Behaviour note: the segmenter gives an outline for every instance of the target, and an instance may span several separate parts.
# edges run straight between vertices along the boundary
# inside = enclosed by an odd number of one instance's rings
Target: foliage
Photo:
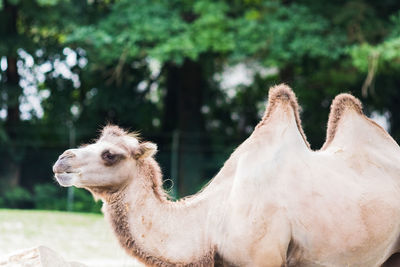
[[[87,191],[83,189],[74,189],[74,197],[73,208],[72,206],[73,211],[82,212],[87,212],[100,213],[102,202],[100,201],[96,201],[94,200],[92,195]]]
[[[34,195],[33,199],[35,208],[42,210],[67,210],[67,197],[66,190],[57,186],[49,183],[45,184],[35,185],[34,190]],[[100,202],[94,202],[93,198],[90,193],[85,190],[81,189],[74,189],[74,200],[72,210],[76,212],[93,212],[98,213],[100,212],[101,204]]]
[[[32,201],[32,196],[29,191],[21,187],[16,187],[6,192],[2,198],[0,198],[0,207],[19,208],[26,208]]]
[[[222,52],[233,49],[233,38],[232,33],[228,33],[230,20],[225,12],[228,8],[226,3],[210,1],[198,1],[189,8],[178,1],[171,1],[170,2],[138,0],[133,5],[131,1],[123,0],[113,5],[110,14],[99,22],[97,26],[91,25],[77,29],[69,38],[68,42],[79,42],[98,51],[98,57],[108,63],[118,59],[126,60],[139,57],[149,57],[154,58],[162,62],[171,61],[181,64],[186,57],[196,61],[201,53],[208,52]],[[185,14],[196,19],[184,18]],[[124,29],[116,32],[115,29]]]
[[[15,208],[33,208],[41,210],[54,210],[67,211],[67,194],[65,188],[61,188],[51,183],[39,184],[34,185],[33,193],[22,187],[16,187],[4,193],[4,194],[0,199],[0,207]],[[74,189],[74,198],[72,210],[76,212],[87,212],[100,213],[101,202],[95,202],[91,194],[85,190],[81,189]]]
[[[34,204],[36,209],[45,210],[66,210],[66,205],[67,201],[65,192],[58,187],[53,184],[38,184],[34,186]]]
[[[329,106],[333,97],[340,92],[351,92],[362,99],[367,113],[378,112],[385,115],[389,121],[391,134],[400,141],[400,95],[399,86],[400,6],[397,0],[374,1],[370,0],[358,0],[327,2],[311,0],[290,1],[276,0],[225,0],[169,1],[147,0],[89,1],[61,0],[11,1],[1,0],[0,5],[0,56],[3,66],[0,70],[0,150],[4,159],[0,164],[0,184],[7,185],[8,178],[33,193],[31,201],[39,209],[64,209],[66,191],[49,184],[37,185],[50,180],[53,160],[66,148],[90,141],[101,126],[109,122],[136,130],[142,130],[144,136],[159,144],[161,153],[157,156],[167,177],[175,179],[181,195],[192,193],[214,175],[234,147],[247,137],[260,117],[265,105],[268,87],[277,83],[286,82],[293,87],[303,108],[302,114],[305,131],[313,148],[318,149],[324,141]],[[76,190],[76,210],[99,210],[85,191]],[[236,66],[244,66],[246,82],[225,87],[224,80]],[[36,110],[21,113],[30,103],[29,93],[40,100],[41,113]],[[4,68],[4,60],[15,59],[14,75],[21,80],[12,82],[9,69]],[[176,167],[170,162],[173,153],[178,158]],[[178,148],[174,147],[172,140],[177,135]]]
[[[355,46],[350,49],[350,53],[352,57],[354,66],[355,66],[362,71],[367,72],[371,63],[374,58],[379,61],[380,68],[391,67],[399,69],[400,65],[400,12],[396,12],[398,13],[393,15],[390,18],[391,23],[390,30],[385,39],[381,42],[376,44],[371,44],[366,42]]]
[[[117,60],[131,61],[128,59],[150,57],[158,60],[162,63],[171,61],[181,65],[186,58],[196,61],[206,53],[217,53],[223,55],[228,55],[237,60],[244,60],[248,57],[262,56],[267,66],[278,65],[288,60],[298,60],[305,56],[309,56],[313,58],[324,57],[337,59],[344,51],[343,45],[346,41],[346,36],[334,25],[328,19],[316,14],[307,5],[298,4],[286,5],[277,1],[267,1],[253,5],[238,2],[232,7],[228,2],[220,1],[197,1],[191,5],[185,5],[179,1],[166,2],[141,0],[134,3],[127,0],[122,0],[113,5],[110,14],[96,24],[79,28],[71,34],[67,40],[72,43],[77,42],[87,48],[95,49],[98,58],[104,62],[111,62]]]

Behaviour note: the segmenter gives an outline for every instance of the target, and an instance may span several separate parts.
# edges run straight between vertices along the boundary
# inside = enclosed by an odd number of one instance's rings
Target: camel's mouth
[[[75,182],[80,175],[80,173],[78,172],[58,172],[60,173],[55,173],[55,177],[57,181],[61,186],[68,187],[74,185]]]

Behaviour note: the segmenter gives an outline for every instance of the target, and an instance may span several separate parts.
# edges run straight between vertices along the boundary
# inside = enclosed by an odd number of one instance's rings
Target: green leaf
[[[13,5],[16,5],[20,3],[20,0],[8,0],[9,3]]]
[[[39,5],[42,6],[54,6],[58,4],[60,0],[36,0]]]

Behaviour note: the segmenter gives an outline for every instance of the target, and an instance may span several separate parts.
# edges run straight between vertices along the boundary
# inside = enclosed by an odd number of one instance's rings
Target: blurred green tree
[[[394,0],[379,4],[373,1],[343,1],[322,4],[318,1],[208,1],[127,1],[121,0],[112,5],[109,13],[95,22],[79,28],[68,37],[68,42],[84,48],[88,54],[95,55],[96,59],[88,60],[97,65],[114,65],[114,78],[124,79],[120,72],[124,66],[137,62],[156,60],[161,66],[156,83],[161,89],[163,115],[160,119],[163,132],[179,132],[179,178],[191,177],[180,181],[180,192],[184,194],[196,189],[201,183],[204,167],[200,164],[206,161],[206,154],[193,153],[193,146],[199,144],[206,150],[210,141],[216,144],[235,137],[244,138],[255,124],[269,85],[285,81],[295,88],[304,107],[305,127],[314,149],[322,145],[330,100],[338,93],[345,90],[360,96],[360,89],[364,74],[355,68],[354,61],[349,55],[365,42],[378,42],[387,36],[390,16],[400,7]],[[227,66],[240,63],[247,64],[254,76],[253,84],[236,86],[231,94],[223,90],[215,78]]]
[[[29,158],[32,149],[42,148],[42,153],[46,154],[46,148],[60,140],[65,139],[65,134],[57,140],[61,129],[66,127],[66,123],[72,119],[70,109],[76,97],[75,90],[71,80],[60,74],[60,66],[66,58],[65,49],[65,37],[84,21],[89,21],[93,13],[100,15],[104,7],[100,4],[90,4],[80,1],[52,0],[37,0],[33,1],[15,0],[0,0],[0,58],[1,62],[0,75],[0,108],[1,112],[0,131],[0,149],[1,153],[0,170],[0,192],[21,184],[21,177],[27,170],[22,168],[24,159]],[[46,106],[43,114],[37,114],[37,108],[34,107],[35,101],[39,101],[47,95],[51,95],[52,104]],[[54,134],[43,131],[43,127],[53,130]],[[52,112],[57,113],[57,116],[51,116]],[[83,11],[86,16],[81,16]],[[50,174],[50,170],[44,173]]]
[[[303,107],[302,114],[305,131],[313,148],[319,148],[324,140],[329,105],[333,97],[340,92],[349,91],[363,99],[368,113],[377,112],[385,115],[389,121],[392,135],[400,141],[399,102],[400,98],[398,69],[399,65],[399,3],[395,0],[359,0],[324,2],[313,0],[290,1],[286,0],[233,0],[161,1],[157,0],[79,1],[68,0],[38,1],[1,1],[0,57],[22,61],[21,49],[33,57],[35,65],[51,63],[43,81],[38,83],[39,90],[51,92],[42,100],[43,116],[37,116],[21,121],[18,106],[24,93],[20,85],[18,70],[15,79],[8,76],[12,69],[12,61],[1,73],[1,86],[8,89],[3,91],[0,108],[7,109],[7,115],[2,123],[5,130],[0,137],[12,151],[20,151],[12,146],[24,138],[37,140],[37,145],[43,152],[43,144],[61,144],[66,147],[73,132],[78,142],[89,140],[97,128],[108,121],[123,126],[141,130],[160,145],[162,150],[175,151],[177,161],[171,169],[166,155],[158,155],[168,174],[177,174],[180,196],[194,192],[211,177],[237,144],[249,134],[263,111],[268,87],[284,81],[294,88]],[[61,61],[74,77],[66,77],[57,72]],[[226,83],[240,75],[245,81],[238,84]],[[73,56],[75,64],[66,64],[67,58]],[[49,152],[49,158],[56,156]]]

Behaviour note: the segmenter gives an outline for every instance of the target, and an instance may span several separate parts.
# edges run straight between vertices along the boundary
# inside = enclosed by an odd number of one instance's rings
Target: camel
[[[363,114],[361,102],[349,94],[338,95],[333,101],[329,117],[326,142],[319,151],[311,150],[301,126],[298,103],[293,91],[283,84],[270,88],[266,111],[262,119],[251,134],[232,154],[215,177],[199,193],[175,202],[169,200],[169,196],[162,188],[162,177],[160,168],[154,158],[157,148],[154,143],[143,141],[136,135],[112,125],[106,126],[95,143],[65,151],[53,166],[55,177],[61,186],[75,186],[89,190],[95,198],[104,201],[103,211],[120,243],[127,253],[149,266],[361,266],[382,266],[392,254],[399,252],[400,215],[400,148],[387,132]]]

